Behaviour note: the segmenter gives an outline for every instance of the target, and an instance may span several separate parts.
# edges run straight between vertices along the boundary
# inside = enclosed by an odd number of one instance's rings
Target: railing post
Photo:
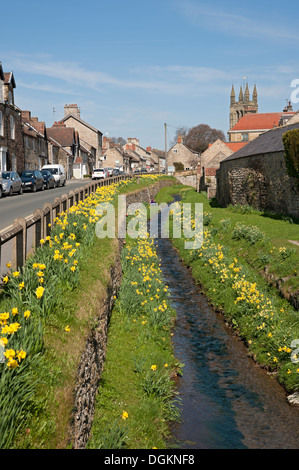
[[[75,195],[74,191],[70,191],[68,197],[68,208],[72,207],[74,205],[75,201]]]
[[[27,233],[26,232],[26,220],[23,218],[16,218],[13,223],[13,229],[16,229],[16,233],[13,239],[12,265],[14,269],[19,269],[25,264],[26,256]]]
[[[38,249],[37,248],[40,244],[40,240],[44,238],[44,213],[42,209],[35,209],[33,213],[33,216],[37,218],[36,222],[34,224],[34,234],[33,238],[34,250]]]
[[[51,203],[45,203],[43,208],[44,216],[44,232],[46,236],[49,236],[50,234],[51,229],[53,225],[53,208]]]

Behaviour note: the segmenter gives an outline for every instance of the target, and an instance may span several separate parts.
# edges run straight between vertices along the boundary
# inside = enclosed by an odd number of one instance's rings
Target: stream
[[[177,384],[180,400],[178,404],[181,414],[181,421],[172,426],[173,436],[169,446],[184,449],[297,449],[299,444],[299,407],[290,405],[286,399],[286,393],[273,376],[269,375],[248,356],[246,347],[226,324],[222,316],[213,310],[200,288],[194,281],[190,270],[183,264],[169,239],[156,237],[155,242],[165,282],[169,287],[171,304],[178,314],[173,337],[174,356],[184,365],[182,377],[178,379]]]

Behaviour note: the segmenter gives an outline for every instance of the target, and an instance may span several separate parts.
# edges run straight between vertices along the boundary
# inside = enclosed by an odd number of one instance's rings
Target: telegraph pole
[[[167,125],[166,123],[164,124],[165,130],[165,175],[169,174],[168,173],[167,156]]]

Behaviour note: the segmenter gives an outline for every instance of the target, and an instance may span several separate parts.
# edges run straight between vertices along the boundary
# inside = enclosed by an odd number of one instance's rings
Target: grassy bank
[[[92,195],[55,219],[55,223],[50,236],[43,240],[36,252],[27,262],[22,270],[12,272],[8,267],[8,274],[3,278],[4,285],[0,300],[0,343],[3,362],[0,363],[0,448],[64,448],[71,444],[68,433],[73,401],[72,393],[76,378],[77,366],[80,359],[87,335],[97,315],[97,306],[102,300],[109,277],[109,269],[115,258],[115,240],[99,239],[95,236],[95,226],[99,218],[94,208],[101,202],[111,202],[116,205],[116,196],[121,191],[129,191],[137,185],[136,179],[100,188]],[[140,177],[140,184],[146,186],[154,183],[159,177]]]
[[[265,277],[265,271],[274,273],[279,277],[288,276],[289,280],[288,286],[295,291],[298,287],[298,248],[287,240],[298,240],[298,225],[292,222],[257,212],[249,208],[218,208],[208,201],[205,194],[197,193],[191,189],[181,187],[182,202],[203,203],[204,215],[204,223],[203,244],[201,248],[193,250],[185,249],[185,239],[173,238],[173,243],[186,264],[192,268],[193,275],[215,307],[223,312],[226,318],[246,343],[250,353],[259,364],[272,372],[290,393],[299,389],[299,366],[297,362],[295,341],[299,336],[298,312],[290,304]]]
[[[92,433],[88,448],[136,449],[165,448],[169,432],[168,425],[169,421],[178,419],[178,412],[175,405],[176,397],[173,378],[178,372],[178,365],[172,355],[171,334],[175,313],[168,303],[167,288],[163,283],[159,262],[152,242],[149,238],[148,239],[127,240],[127,244],[122,253],[123,278],[119,294],[112,316],[109,328],[107,355],[98,395]]]

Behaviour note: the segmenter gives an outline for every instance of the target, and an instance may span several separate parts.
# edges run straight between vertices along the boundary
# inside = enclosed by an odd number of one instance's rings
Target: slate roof
[[[299,129],[299,123],[296,123],[292,125],[287,125],[275,128],[265,132],[250,142],[242,148],[225,159],[224,161],[232,160],[240,158],[245,157],[261,154],[284,151],[284,147],[282,139],[283,134],[291,130],[295,129]]]
[[[71,147],[74,143],[74,129],[72,128],[66,127],[60,126],[62,127],[55,127],[47,128],[47,135],[52,138],[59,142],[61,146],[66,147]]]

